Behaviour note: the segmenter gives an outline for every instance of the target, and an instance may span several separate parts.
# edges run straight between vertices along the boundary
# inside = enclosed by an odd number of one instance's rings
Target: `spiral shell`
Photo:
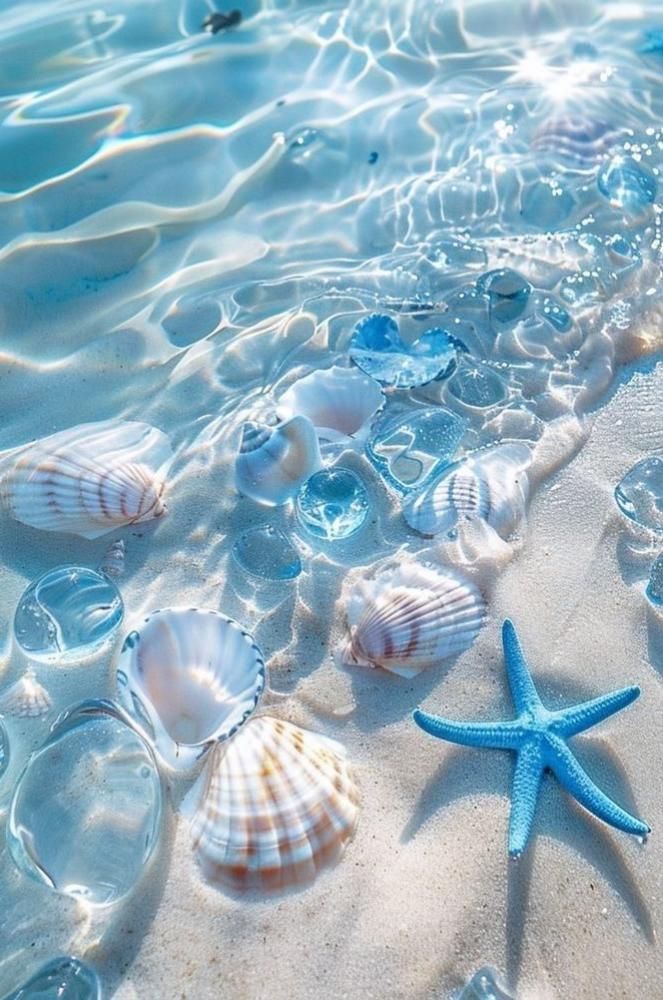
[[[505,540],[524,517],[529,491],[527,469],[531,461],[531,449],[525,444],[504,444],[471,456],[448,467],[439,478],[409,500],[403,507],[403,515],[408,525],[422,535],[431,536],[443,532],[452,532],[462,520],[483,519]]]
[[[52,705],[51,698],[45,688],[38,682],[34,670],[29,668],[17,681],[0,694],[0,715],[20,717],[38,717],[47,713]]]
[[[303,416],[297,416],[275,427],[249,422],[244,424],[239,450],[235,464],[235,482],[239,492],[258,502],[271,506],[280,506],[295,496],[302,485],[322,464],[316,432],[310,420]]]
[[[2,483],[2,497],[14,517],[23,523],[42,530],[73,533],[89,539],[94,539],[123,525],[146,521],[163,516],[167,510],[163,501],[164,483],[162,478],[173,457],[167,435],[145,423],[112,420],[76,426],[42,439],[22,450]]]
[[[315,371],[293,383],[278,399],[277,412],[280,419],[287,419],[298,414],[308,417],[314,425],[320,440],[334,442],[353,437],[363,442],[368,435],[372,419],[385,403],[385,394],[374,379],[355,368],[345,368],[334,366],[328,369]]]
[[[379,666],[390,672],[409,678],[451,656],[461,653],[472,644],[485,620],[486,606],[481,593],[472,583],[454,572],[414,562],[407,562],[399,565],[388,566],[371,579],[349,580],[345,597],[345,603],[350,639],[341,653],[342,662],[349,665]]]
[[[192,846],[204,878],[212,884],[238,891],[252,890],[273,891],[310,883],[321,869],[336,863],[354,832],[358,818],[359,794],[342,744],[272,717],[264,716],[252,720],[227,746],[214,749],[200,777],[183,802],[182,812],[191,819]]]

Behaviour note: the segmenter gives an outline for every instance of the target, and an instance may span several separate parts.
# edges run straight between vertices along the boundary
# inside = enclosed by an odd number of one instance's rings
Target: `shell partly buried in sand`
[[[371,579],[349,580],[346,592],[345,608],[351,637],[341,652],[341,661],[348,665],[357,664],[373,667],[379,666],[390,672],[409,678],[451,656],[461,653],[471,645],[486,619],[486,607],[483,597],[474,584],[452,571],[412,562],[386,567]]]
[[[252,422],[245,423],[235,464],[235,483],[240,493],[260,503],[271,506],[282,505],[295,496],[301,486],[322,464],[316,431],[310,420],[304,416],[296,416],[274,427]]]
[[[0,715],[19,717],[38,717],[48,713],[53,703],[47,691],[38,681],[33,669],[29,668],[20,678],[5,690],[0,693]]]
[[[172,607],[152,612],[139,629],[132,631],[124,641],[117,668],[118,699],[136,720],[162,761],[173,770],[188,770],[215,744],[231,737],[255,710],[265,685],[265,669],[262,653],[250,634],[236,622],[213,610]]]
[[[24,524],[47,531],[66,532],[93,539],[124,525],[147,521],[164,516],[166,509],[163,498],[165,486],[164,477],[173,456],[169,440],[165,434],[145,423],[112,420],[77,426],[42,439],[22,450],[2,482],[2,497],[13,516]]]
[[[337,862],[354,832],[358,820],[359,793],[343,746],[335,741],[274,718],[266,716],[252,719],[227,746],[215,749],[198,780],[183,802],[182,810],[191,820],[192,847],[204,878],[214,885],[237,891],[251,890],[276,891],[310,883],[320,870]]]
[[[100,572],[111,578],[115,579],[123,575],[125,568],[125,544],[124,540],[120,539],[111,543],[108,547],[98,568]]]
[[[324,441],[334,442],[352,438],[362,441],[368,436],[372,420],[384,405],[385,395],[380,386],[374,379],[355,368],[345,368],[334,366],[328,369],[315,371],[293,383],[278,399],[277,412],[280,419],[287,419],[298,414],[306,416],[314,424],[319,438]]]
[[[422,535],[431,536],[441,533],[454,531],[465,520],[483,520],[495,530],[501,538],[506,539],[517,527],[524,517],[529,493],[528,467],[532,457],[530,448],[524,444],[503,444],[473,455],[451,466],[436,480],[407,502],[403,508],[403,515],[409,526]]]

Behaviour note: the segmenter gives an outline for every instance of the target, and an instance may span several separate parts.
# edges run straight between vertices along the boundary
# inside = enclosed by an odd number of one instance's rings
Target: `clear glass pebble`
[[[322,470],[314,474],[304,485],[297,496],[296,507],[300,523],[311,535],[331,541],[346,538],[359,530],[367,517],[369,506],[368,494],[361,480],[352,472],[345,469],[334,468]]]
[[[232,553],[239,566],[251,575],[269,580],[290,580],[296,578],[302,571],[301,560],[297,551],[282,530],[270,525],[263,525],[243,531],[235,541],[232,547]]]
[[[620,154],[605,164],[598,173],[597,182],[599,190],[614,206],[622,208],[629,212],[638,212],[645,206],[654,202],[656,195],[657,184],[655,175],[646,167],[632,158]]]
[[[10,754],[10,747],[8,735],[3,723],[0,719],[0,778],[1,780],[9,764]]]
[[[61,662],[71,661],[89,654],[109,639],[121,623],[124,611],[121,595],[115,583],[105,575],[89,568],[76,566],[61,566],[47,572],[27,588],[20,599],[14,616],[14,633],[19,646],[34,659],[57,659]]]
[[[462,991],[458,1000],[513,1000],[512,995],[499,983],[497,973],[489,967],[484,967],[477,971]]]
[[[502,325],[516,322],[522,315],[527,307],[532,288],[529,282],[517,272],[508,268],[492,270],[481,276],[477,283],[477,288],[489,298],[491,322],[495,322]]]
[[[111,702],[86,701],[66,711],[57,721],[47,742],[31,756],[14,789],[7,830],[7,842],[15,864],[26,874],[60,892],[100,906],[114,903],[130,892],[137,883],[157,842],[162,809],[161,783],[152,753],[140,735],[125,722],[121,710]]]
[[[572,212],[575,206],[574,198],[563,188],[558,184],[540,180],[528,186],[523,192],[521,198],[521,212],[526,221],[540,228],[555,228],[564,222]]]
[[[646,590],[646,597],[652,605],[658,609],[663,609],[663,551],[652,564],[649,581]]]
[[[465,421],[456,414],[442,406],[435,409],[416,411],[380,424],[367,446],[367,455],[373,465],[386,482],[400,492],[405,493],[417,489],[441,471],[452,459],[465,431]]]
[[[497,373],[486,367],[478,364],[470,365],[461,365],[450,379],[448,385],[449,392],[460,401],[468,406],[483,409],[493,406],[501,402],[506,398],[507,390],[505,383]]]
[[[427,331],[411,344],[404,343],[400,335],[398,325],[391,317],[380,314],[370,314],[356,325],[350,342],[349,353],[351,359],[360,369],[381,383],[399,388],[413,388],[447,376],[456,368],[457,344],[453,337],[442,328],[434,328]]]
[[[72,957],[59,957],[46,964],[21,986],[6,996],[4,1000],[101,1000],[101,986],[96,973],[82,962]]]
[[[663,532],[663,457],[652,456],[635,465],[624,477],[615,489],[615,500],[621,512],[629,519],[645,529],[656,532]]]

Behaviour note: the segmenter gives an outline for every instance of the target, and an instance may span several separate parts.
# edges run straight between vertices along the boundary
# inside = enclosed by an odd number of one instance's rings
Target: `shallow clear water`
[[[628,369],[650,370],[662,357],[663,55],[648,33],[663,27],[662,4],[477,0],[245,0],[240,24],[212,36],[200,28],[211,7],[202,0],[53,0],[40,6],[0,2],[0,446],[4,470],[13,464],[12,449],[75,424],[116,418],[147,421],[170,435],[176,457],[168,476],[168,517],[126,529],[127,571],[121,583],[128,623],[168,603],[219,608],[252,631],[266,656],[274,697],[286,716],[346,742],[368,798],[353,849],[368,872],[396,853],[398,836],[386,836],[371,788],[382,780],[402,797],[418,776],[401,779],[371,747],[365,733],[406,724],[411,709],[433,690],[433,680],[398,689],[377,722],[371,713],[384,695],[384,678],[359,679],[347,692],[328,663],[344,624],[333,609],[347,572],[401,551],[426,554],[430,543],[407,528],[400,513],[402,498],[450,461],[502,440],[527,442],[536,457],[531,492],[584,446],[592,422]],[[323,959],[311,959],[292,981],[291,952],[278,957],[276,903],[247,908],[220,895],[202,895],[196,870],[170,863],[181,786],[175,785],[161,844],[133,903],[102,919],[27,882],[0,849],[0,996],[49,960],[72,951],[97,969],[109,996],[216,996],[216,979],[196,978],[210,954],[190,970],[182,938],[215,934],[234,958],[228,981],[243,998],[267,995],[245,969],[264,939],[275,997],[342,996],[322,975]],[[273,422],[278,398],[297,378],[317,368],[349,364],[354,330],[372,312],[392,317],[405,351],[426,374],[391,389],[368,448],[360,437],[323,443],[323,458],[355,474],[367,490],[370,512],[354,535],[320,541],[300,523],[292,503],[272,510],[239,497],[234,485],[233,462],[245,421]],[[98,566],[106,542],[40,532],[1,512],[0,616],[3,689],[26,665],[10,636],[15,606],[27,585],[58,564]],[[113,695],[113,652],[105,650],[75,668],[39,672],[55,703],[47,720],[4,719],[12,751],[0,789],[4,823],[14,781],[60,711],[76,701]],[[472,968],[466,967],[461,926],[444,938],[442,965],[420,979],[382,986],[379,995],[448,997],[479,965],[504,966],[486,939]],[[291,919],[319,926],[340,951],[348,926],[327,914],[353,912],[345,896],[353,872],[351,852],[321,887],[308,890]],[[573,996],[574,985],[542,943],[521,977],[529,995]],[[350,946],[346,980],[337,954],[333,980],[367,995],[374,981]],[[441,405],[453,413],[437,453],[417,416]],[[356,931],[362,956],[387,933],[374,916]],[[514,534],[497,528],[490,575],[498,577]],[[472,560],[452,538],[445,557],[455,564]],[[663,447],[661,435],[641,440],[641,459]],[[159,945],[147,935],[156,914],[167,929]],[[169,988],[161,994],[160,968],[168,968]],[[372,896],[371,882],[362,882],[362,904]],[[346,704],[354,699],[355,716],[345,725]],[[527,552],[524,523],[514,530]],[[177,934],[162,914],[170,906]]]

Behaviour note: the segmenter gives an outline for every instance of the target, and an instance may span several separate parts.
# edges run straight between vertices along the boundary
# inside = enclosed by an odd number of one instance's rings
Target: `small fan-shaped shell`
[[[279,890],[311,882],[322,868],[336,863],[354,832],[358,818],[359,794],[342,744],[275,718],[264,716],[251,720],[226,749],[219,747],[211,755],[199,779],[183,802],[182,811],[191,818],[191,833],[194,852],[206,881],[235,890]]]
[[[77,426],[42,439],[22,450],[2,484],[2,495],[13,516],[23,523],[43,530],[73,533],[92,540],[123,525],[159,518],[167,511],[163,501],[164,483],[162,477],[173,457],[169,441],[162,432],[142,422],[105,421]]]
[[[212,609],[168,608],[150,613],[140,628],[131,632],[124,641],[117,667],[118,698],[137,720],[163,762],[174,770],[187,770],[215,744],[231,737],[253,712],[264,689],[265,669],[262,654],[251,635],[236,622]]]
[[[471,645],[485,620],[486,606],[482,596],[474,584],[449,570],[443,570],[413,562],[407,562],[400,565],[387,567],[369,580],[348,580],[346,608],[350,639],[341,655],[343,663],[379,666],[393,673],[409,678],[449,657],[460,653]]]
[[[4,691],[0,693],[0,715],[4,715],[20,717],[37,717],[47,713],[50,709],[52,704],[51,698],[45,688],[39,683],[33,670],[29,668],[17,681]]]
[[[316,432],[310,420],[304,416],[295,417],[275,427],[271,427],[251,422],[244,424],[239,450],[235,464],[235,482],[240,493],[266,505],[275,506],[283,504],[296,495],[302,485],[322,464]]]
[[[460,522],[467,519],[483,519],[503,538],[507,538],[523,517],[529,493],[527,469],[531,461],[531,450],[525,444],[504,444],[471,456],[445,470],[440,477],[409,500],[403,507],[403,514],[407,523],[420,534],[430,536],[443,532],[453,531]]]
[[[356,368],[345,368],[334,366],[328,369],[315,371],[293,383],[279,398],[277,408],[279,419],[285,419],[300,414],[309,418],[314,425],[320,439],[328,441],[339,441],[351,436],[363,441],[368,435],[372,419],[384,404],[385,396],[379,384],[373,379]]]
[[[99,571],[109,577],[114,578],[120,577],[124,573],[125,565],[125,545],[124,540],[120,539],[113,542],[109,545],[99,566]]]

